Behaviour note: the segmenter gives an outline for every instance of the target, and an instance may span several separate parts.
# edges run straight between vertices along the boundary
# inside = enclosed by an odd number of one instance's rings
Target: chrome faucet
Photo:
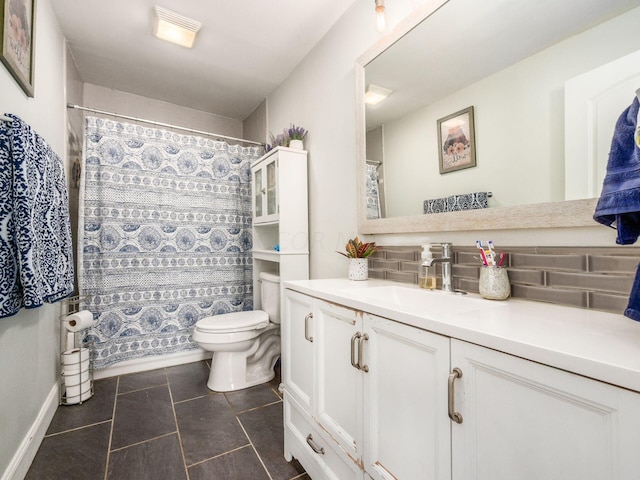
[[[452,247],[452,243],[441,243],[442,251],[442,257],[431,259],[427,266],[433,266],[433,264],[438,263],[442,264],[442,290],[448,292],[454,292],[452,285]]]

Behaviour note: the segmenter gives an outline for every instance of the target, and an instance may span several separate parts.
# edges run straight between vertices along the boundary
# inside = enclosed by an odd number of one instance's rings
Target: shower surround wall
[[[232,146],[221,142],[87,116],[86,122],[84,190],[81,194],[81,250],[79,262],[80,292],[86,308],[93,312],[95,322],[84,341],[95,344],[95,368],[103,368],[121,361],[188,350],[198,348],[191,340],[191,328],[198,319],[208,315],[252,309],[250,163],[261,156],[261,148]]]

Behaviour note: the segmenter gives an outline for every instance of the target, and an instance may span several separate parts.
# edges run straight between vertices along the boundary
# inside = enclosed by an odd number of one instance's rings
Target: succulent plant
[[[356,238],[351,239],[346,243],[345,247],[346,253],[342,252],[336,252],[348,258],[367,258],[380,248],[373,242],[364,243],[360,241],[358,236],[354,237]]]

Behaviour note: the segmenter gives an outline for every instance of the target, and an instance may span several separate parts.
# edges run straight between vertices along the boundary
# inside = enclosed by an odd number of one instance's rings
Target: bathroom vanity
[[[640,334],[640,324],[619,315],[520,300],[490,301],[473,294],[463,296],[380,280],[357,282],[341,279],[287,281],[282,325],[284,401],[285,458],[296,457],[314,480],[383,479],[527,480],[554,479],[606,480],[639,478],[640,472]]]

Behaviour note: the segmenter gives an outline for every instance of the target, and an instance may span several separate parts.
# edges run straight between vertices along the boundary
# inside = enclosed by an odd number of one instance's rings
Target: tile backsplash
[[[497,252],[505,251],[506,256],[504,264],[508,271],[512,297],[619,313],[623,312],[627,305],[637,266],[640,262],[640,247],[504,247],[496,245]],[[420,264],[421,246],[384,246],[369,259],[369,277],[417,284],[418,268]],[[478,250],[474,247],[458,247],[453,245],[453,285],[456,289],[477,293],[481,262]],[[435,258],[440,257],[440,247],[435,243],[431,249]],[[441,266],[437,265],[440,287]]]

